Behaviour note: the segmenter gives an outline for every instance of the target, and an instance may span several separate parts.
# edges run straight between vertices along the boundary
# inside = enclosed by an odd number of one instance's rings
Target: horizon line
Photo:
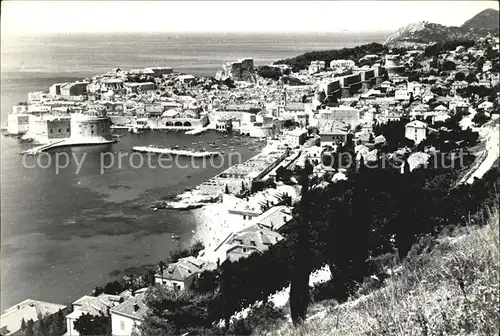
[[[99,31],[82,31],[38,32],[23,32],[7,34],[0,33],[2,38],[17,37],[37,37],[44,36],[67,35],[94,35],[101,34],[99,35],[121,34],[125,35],[140,34],[160,34],[183,35],[330,35],[334,34],[355,35],[363,34],[368,35],[373,35],[390,34],[394,31],[385,30],[375,31],[377,30],[363,31],[342,30],[332,31],[177,31],[171,30],[173,31],[109,31],[105,32]]]

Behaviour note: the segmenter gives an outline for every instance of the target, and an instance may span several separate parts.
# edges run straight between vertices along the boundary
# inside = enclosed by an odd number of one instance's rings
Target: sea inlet
[[[118,143],[103,146],[58,148],[45,153],[38,161],[36,157],[24,158],[18,153],[33,146],[8,137],[2,137],[1,187],[1,257],[2,263],[1,286],[1,310],[27,298],[67,304],[92,290],[95,285],[102,285],[127,273],[139,272],[142,267],[155,264],[167,258],[170,251],[191,244],[196,222],[191,211],[161,210],[155,211],[149,207],[156,200],[173,197],[188,188],[192,188],[227,168],[229,159],[213,168],[208,162],[205,168],[198,168],[190,164],[191,158],[180,158],[179,162],[184,168],[176,166],[173,161],[170,168],[153,167],[145,163],[139,167],[139,160],[123,159],[121,165],[117,163],[103,170],[100,163],[104,154],[117,158],[119,153],[131,153],[132,146],[149,145],[191,147],[203,144],[214,143],[229,155],[227,148],[234,147],[233,153],[239,153],[244,161],[258,153],[259,142],[248,137],[227,136],[211,131],[194,136],[178,132],[149,131],[142,134],[131,134],[125,131],[115,131],[121,135]],[[55,160],[58,155],[64,166],[63,156],[71,158],[67,166],[56,171]],[[171,235],[178,235],[180,239],[172,240]],[[82,162],[79,172],[77,162]]]

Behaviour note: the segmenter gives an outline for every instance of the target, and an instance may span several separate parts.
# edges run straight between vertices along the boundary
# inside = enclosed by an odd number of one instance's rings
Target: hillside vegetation
[[[462,26],[458,27],[454,26],[445,26],[440,24],[425,22],[415,23],[402,27],[388,37],[384,44],[386,45],[405,42],[422,43],[438,42],[445,40],[463,40],[476,39],[484,36],[489,32],[498,36],[498,20],[499,11],[494,9],[486,9],[465,22]]]
[[[478,30],[482,29],[499,30],[499,11],[494,9],[486,9],[484,10],[465,22],[462,26],[462,28],[467,30],[474,29]]]
[[[353,48],[345,48],[332,50],[316,51],[309,52],[292,58],[278,61],[273,64],[285,64],[291,66],[293,71],[305,69],[310,65],[311,61],[317,61],[315,60],[324,61],[328,65],[333,59],[345,59],[352,60],[356,62],[361,58],[368,54],[378,54],[387,52],[387,48],[378,43],[373,42],[368,44],[357,46]]]
[[[259,335],[420,335],[499,335],[499,248],[499,209],[497,197],[496,205],[489,207],[486,215],[475,224],[471,221],[470,226],[458,228],[433,240],[424,240],[414,245],[408,257],[400,264],[396,264],[392,267],[393,275],[385,281],[384,287],[340,305],[328,300],[317,304],[310,309],[319,312],[309,317],[301,328],[294,329],[290,321],[269,331],[259,331]]]

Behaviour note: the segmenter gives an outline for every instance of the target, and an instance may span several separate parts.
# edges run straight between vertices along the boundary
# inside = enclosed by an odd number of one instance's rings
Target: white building
[[[155,283],[164,285],[173,290],[182,290],[189,289],[195,282],[197,278],[203,271],[215,269],[216,265],[213,264],[204,260],[199,259],[192,256],[181,258],[175,263],[169,264],[163,272],[163,274],[159,273],[155,275]]]
[[[255,218],[254,223],[262,225],[272,230],[279,230],[283,226],[293,219],[292,212],[292,207],[284,205],[274,206]]]
[[[136,83],[130,83],[128,82],[123,84],[128,93],[135,93],[135,94],[149,91],[153,91],[157,88],[156,87],[155,83],[150,82]]]
[[[420,96],[423,94],[423,85],[417,82],[410,82],[407,87],[408,91],[413,93],[413,97]]]
[[[289,131],[284,131],[285,142],[292,148],[294,148],[301,145],[307,134],[307,129],[303,128],[296,128],[296,129]]]
[[[29,129],[29,115],[27,114],[9,114],[8,117],[8,124],[7,131],[9,134],[16,135],[20,135],[26,133]]]
[[[399,89],[395,90],[395,99],[398,100],[409,100],[410,98],[410,92],[406,89]]]
[[[326,65],[324,61],[320,61],[316,60],[317,61],[311,61],[310,65],[308,69],[308,73],[311,74],[313,74],[322,71],[326,69]]]
[[[350,134],[349,131],[349,126],[344,122],[330,120],[322,126],[319,131],[319,135],[321,140],[321,145],[323,146],[327,145],[332,147],[337,144],[341,144],[345,143],[348,139]]]
[[[426,139],[427,135],[427,124],[423,122],[418,120],[415,120],[405,125],[405,137],[408,139],[412,140],[417,144]]]
[[[50,96],[54,97],[60,95],[61,95],[61,87],[68,83],[55,83],[49,88],[49,92]]]
[[[357,126],[360,122],[360,109],[355,108],[348,106],[341,105],[337,107],[330,107],[318,110],[316,126],[319,128],[324,125],[327,121],[331,121],[344,122],[349,124],[353,128]]]
[[[63,310],[67,308],[66,306],[57,304],[27,299],[3,311],[0,317],[0,335],[12,335],[17,333],[21,328],[22,319],[26,322],[31,319],[35,322],[37,322],[39,314],[43,316],[56,314],[59,310]]]
[[[144,301],[145,292],[147,291],[147,288],[137,290],[134,296],[132,296],[110,310],[112,334],[114,336],[131,336],[134,331],[136,331],[143,321],[144,317],[147,312],[148,308]]]
[[[335,69],[343,68],[346,69],[351,69],[355,66],[355,62],[351,60],[338,59],[336,60],[332,60],[330,63],[330,68]]]
[[[231,233],[216,247],[211,254],[217,256],[217,260],[221,263],[227,260],[234,262],[242,258],[245,258],[254,253],[261,253],[267,250],[271,246],[281,241],[284,237],[280,234],[260,224],[254,224],[240,231]]]
[[[112,295],[103,293],[96,297],[86,295],[73,302],[72,307],[73,307],[73,311],[65,317],[67,331],[65,335],[70,336],[77,336],[81,334],[73,327],[75,322],[82,314],[89,314],[95,316],[103,315],[107,316],[109,309],[123,302],[126,298],[130,297],[130,292],[125,291],[117,295]]]

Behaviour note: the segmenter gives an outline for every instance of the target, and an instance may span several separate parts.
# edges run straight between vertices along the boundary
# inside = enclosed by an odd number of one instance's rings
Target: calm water
[[[190,212],[152,211],[149,207],[152,201],[179,193],[188,187],[193,187],[222,170],[214,168],[202,169],[188,168],[154,169],[146,166],[135,170],[126,159],[120,169],[117,165],[100,174],[101,153],[127,151],[134,145],[155,144],[189,146],[196,141],[229,141],[233,139],[219,139],[217,134],[209,133],[198,136],[187,136],[181,133],[150,132],[140,135],[126,134],[119,143],[109,146],[68,148],[50,152],[50,158],[54,160],[57,153],[64,152],[80,161],[85,156],[80,173],[75,174],[77,164],[73,161],[56,175],[54,163],[46,169],[23,167],[20,151],[29,147],[13,138],[3,137],[1,147],[1,303],[2,310],[26,298],[31,298],[61,303],[69,303],[92,289],[94,285],[102,284],[117,277],[120,270],[132,270],[143,265],[154,264],[167,257],[170,250],[189,244],[196,224]],[[322,34],[318,35],[199,35],[180,36],[160,34],[148,35],[71,35],[30,38],[9,41],[2,36],[2,58],[1,107],[2,125],[6,124],[6,116],[16,102],[25,101],[28,91],[45,90],[53,83],[73,80],[101,73],[117,67],[126,68],[165,65],[179,71],[201,75],[214,75],[223,62],[243,57],[254,57],[256,64],[265,64],[308,51],[346,47],[373,41],[383,41],[385,36],[367,36]],[[244,160],[255,154],[248,149],[249,139],[236,138],[234,146]],[[171,234],[181,235],[180,241],[171,241]]]

